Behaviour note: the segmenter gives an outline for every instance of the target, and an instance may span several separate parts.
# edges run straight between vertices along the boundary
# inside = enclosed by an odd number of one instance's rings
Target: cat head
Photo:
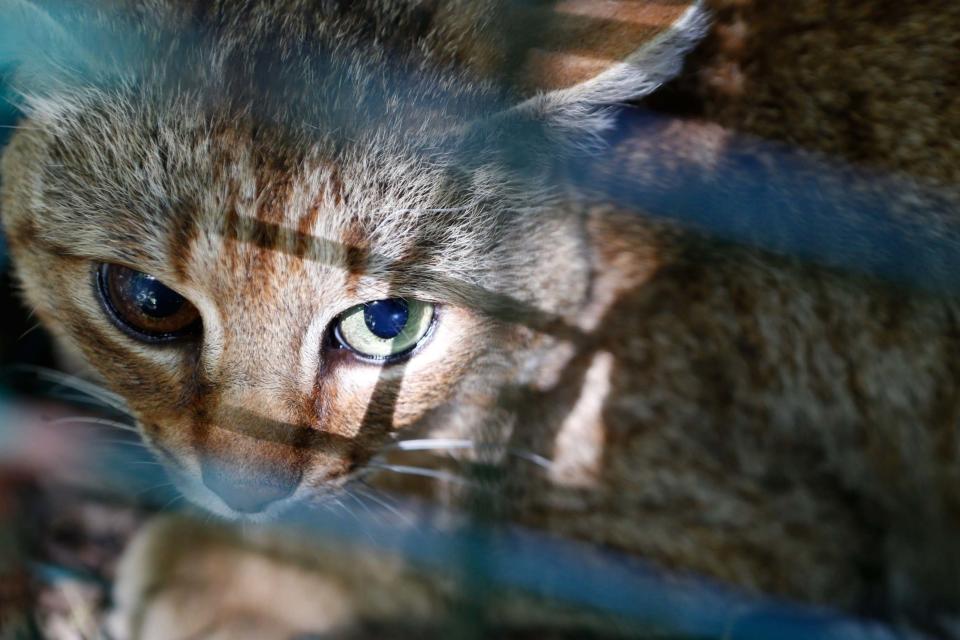
[[[492,2],[106,2],[82,9],[18,0],[0,0],[0,23],[12,29],[0,54],[15,62],[15,88],[25,116],[3,159],[2,216],[26,299],[46,325],[77,351],[128,404],[143,432],[185,495],[221,515],[259,517],[345,482],[399,431],[419,429],[437,414],[455,423],[458,408],[490,393],[491,370],[510,377],[511,357],[530,335],[574,324],[590,279],[579,213],[567,210],[550,180],[550,158],[596,138],[609,123],[609,106],[647,94],[678,71],[684,54],[704,31],[704,14],[698,3],[585,0],[521,4]]]

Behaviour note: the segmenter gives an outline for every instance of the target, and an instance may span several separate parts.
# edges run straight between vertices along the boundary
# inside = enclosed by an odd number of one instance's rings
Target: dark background
[[[20,376],[10,369],[11,364],[24,363],[48,366],[53,366],[53,356],[49,337],[43,329],[37,326],[37,320],[29,318],[28,311],[17,295],[15,279],[12,274],[8,250],[6,243],[0,230],[0,385],[22,392],[34,391],[28,381],[34,376]],[[0,68],[0,153],[9,140],[17,121],[17,114],[7,90],[6,73]]]

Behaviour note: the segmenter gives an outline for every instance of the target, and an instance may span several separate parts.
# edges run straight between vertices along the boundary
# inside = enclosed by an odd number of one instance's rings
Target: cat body
[[[222,516],[262,521],[344,490],[356,479],[453,502],[474,489],[393,474],[418,441],[466,443],[451,464],[424,453],[417,463],[452,473],[474,464],[497,467],[502,514],[512,520],[649,558],[664,567],[706,574],[742,587],[860,611],[877,605],[887,616],[949,614],[960,602],[956,580],[957,456],[957,304],[953,297],[898,289],[874,280],[715,241],[600,201],[560,180],[554,160],[595,144],[611,120],[608,105],[643,96],[679,72],[681,59],[707,28],[700,4],[560,2],[559,14],[599,19],[593,42],[608,58],[557,54],[557,44],[517,57],[495,37],[512,24],[489,3],[248,3],[243,6],[128,2],[119,14],[76,11],[54,16],[69,34],[87,29],[100,40],[132,32],[146,53],[104,70],[91,62],[73,80],[30,60],[19,78],[27,118],[4,154],[2,212],[26,298],[46,325],[80,353],[127,404],[181,492]],[[103,300],[103,265],[121,265],[159,279],[196,308],[203,330],[159,345],[118,330]],[[606,166],[628,168],[643,180],[645,168],[662,161],[708,174],[724,163],[731,132],[712,124],[672,121],[624,137],[601,152]],[[348,308],[395,297],[435,305],[431,328],[406,357],[384,364],[358,358],[331,333]],[[737,110],[731,99],[724,124],[739,125]],[[898,194],[919,210],[920,191]],[[66,51],[85,51],[84,43],[67,39]],[[643,27],[603,31],[609,22]]]

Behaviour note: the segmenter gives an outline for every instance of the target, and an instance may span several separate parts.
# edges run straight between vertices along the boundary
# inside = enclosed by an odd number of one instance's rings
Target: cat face
[[[646,68],[612,69],[606,83],[591,81],[530,98],[506,117],[491,107],[490,88],[469,69],[418,73],[398,91],[381,71],[358,63],[364,45],[327,46],[293,75],[326,88],[310,100],[291,92],[292,77],[264,77],[258,45],[275,61],[287,49],[301,52],[313,42],[309,33],[292,42],[263,32],[286,29],[295,15],[274,10],[243,25],[240,15],[204,46],[180,43],[178,61],[189,61],[183,85],[171,82],[171,68],[149,61],[132,80],[93,73],[90,84],[43,83],[43,88],[21,87],[28,118],[4,156],[3,216],[27,298],[43,321],[83,355],[111,387],[126,399],[144,434],[186,496],[224,516],[264,517],[347,481],[399,432],[428,428],[434,416],[456,423],[458,411],[510,380],[532,325],[573,320],[585,297],[588,269],[578,215],[558,206],[541,168],[518,170],[498,147],[497,136],[521,121],[568,135],[579,113],[587,129],[601,123],[596,96],[624,100],[677,68],[677,59],[700,30],[699,13],[681,12],[681,29],[660,33]],[[465,109],[488,125],[479,135],[462,121]],[[453,78],[471,79],[463,89],[437,91]],[[387,87],[373,102],[364,99],[367,84]],[[329,92],[347,77],[347,93]],[[538,135],[533,157],[545,158]],[[429,105],[418,118],[410,104]],[[326,25],[320,8],[308,16]]]
[[[266,503],[293,500],[342,481],[385,443],[387,435],[417,424],[430,410],[449,401],[465,372],[481,357],[510,343],[509,326],[485,314],[475,291],[509,291],[512,298],[522,300],[538,278],[521,277],[523,267],[497,247],[515,243],[518,252],[533,256],[546,250],[523,231],[529,220],[511,213],[502,199],[496,208],[444,187],[446,176],[396,154],[371,167],[371,155],[333,160],[317,151],[294,160],[258,146],[251,129],[210,129],[204,124],[164,124],[164,135],[175,136],[164,162],[136,157],[145,131],[129,116],[106,137],[89,130],[82,158],[60,152],[60,138],[21,138],[9,156],[20,162],[27,143],[43,144],[46,157],[29,171],[44,176],[43,192],[63,194],[69,202],[47,200],[42,215],[21,218],[10,227],[36,312],[81,351],[113,389],[126,398],[144,432],[187,495],[215,510],[257,510]],[[111,176],[109,193],[88,189],[86,175],[110,176],[113,164],[139,165],[141,170]],[[554,294],[558,301],[576,299],[576,287]],[[395,175],[402,166],[403,181],[381,182],[380,174]],[[556,245],[570,241],[557,224]]]

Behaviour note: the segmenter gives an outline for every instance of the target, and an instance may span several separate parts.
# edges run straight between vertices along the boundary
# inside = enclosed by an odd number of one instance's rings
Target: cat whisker
[[[72,376],[49,368],[30,365],[14,365],[11,369],[31,372],[39,378],[67,387],[86,394],[102,402],[109,407],[125,414],[130,415],[128,407],[122,397],[93,383],[84,380],[76,376]]]
[[[467,479],[445,471],[413,466],[375,463],[368,463],[369,467],[403,475],[420,476],[457,484],[473,484]]]
[[[466,210],[470,207],[464,206],[459,207],[443,208],[418,208],[396,209],[390,211],[394,213],[412,213],[423,212],[446,213],[461,212]]]
[[[344,511],[353,517],[354,515],[339,498],[335,497],[331,497],[331,503],[342,511]]]
[[[64,424],[82,424],[104,426],[132,433],[139,435],[139,431],[132,425],[112,420],[101,418],[79,416],[77,417],[68,417],[56,419],[49,422],[49,424],[54,426]]]
[[[47,395],[52,399],[72,404],[82,404],[105,409],[111,409],[113,408],[98,399],[72,389],[52,389]]]
[[[315,513],[318,512],[328,514],[333,517],[340,517],[337,507],[333,500],[328,497],[328,498],[316,501],[308,506],[307,509]]]
[[[477,445],[474,441],[466,439],[455,439],[437,438],[435,439],[419,439],[399,441],[385,448],[385,450],[417,451],[428,450],[448,450],[471,449]]]
[[[139,441],[118,439],[102,438],[98,438],[91,444],[95,445],[108,446],[121,446],[132,447],[148,451],[150,451],[149,447],[144,443]]]
[[[376,541],[364,522],[353,509],[351,509],[338,498],[332,496],[332,503],[344,511],[354,520],[360,525],[360,529],[372,545],[376,546]],[[369,515],[373,515],[366,506],[348,491],[344,490],[338,495],[345,495],[352,498],[362,506]]]
[[[68,375],[51,369],[36,367],[34,372],[39,377],[85,394],[102,402],[108,406],[122,413],[129,414],[128,408],[124,399],[120,396],[111,392],[104,388],[75,376]]]
[[[142,490],[137,492],[134,497],[136,499],[140,498],[144,495],[152,491],[165,488],[174,486],[172,482],[164,482],[146,488]]]
[[[344,495],[352,500],[358,504],[367,514],[372,515],[372,513],[368,506],[360,498],[356,493],[346,488],[342,489],[342,495]]]
[[[339,498],[337,497],[331,497],[331,503],[341,511],[347,514],[352,519],[358,523],[369,539],[370,535],[362,525],[364,524],[360,517]]]
[[[413,519],[395,506],[377,496],[378,491],[361,482],[354,490],[366,499],[371,501],[384,509],[392,515],[394,515],[406,524],[410,526],[415,526]]]
[[[393,450],[404,451],[435,451],[501,449],[501,445],[493,443],[477,443],[468,439],[453,439],[438,438],[434,439],[419,439],[399,441],[383,449],[387,451]],[[505,452],[510,455],[548,469],[552,467],[552,461],[538,454],[523,450],[508,448]]]
[[[17,341],[21,340],[42,326],[40,322],[34,324],[18,336]]]
[[[509,453],[517,458],[534,464],[548,470],[552,468],[553,462],[549,459],[536,453],[519,450],[510,450]]]
[[[184,500],[184,496],[177,494],[156,511],[160,513],[166,512],[175,506],[179,502]]]

